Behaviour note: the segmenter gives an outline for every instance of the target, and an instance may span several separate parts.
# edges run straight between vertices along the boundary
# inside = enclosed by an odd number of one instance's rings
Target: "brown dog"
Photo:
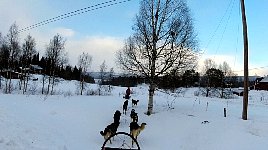
[[[141,131],[145,129],[145,127],[146,123],[143,123],[139,126],[137,122],[131,122],[130,125],[130,133],[137,141],[137,138]],[[132,139],[132,147],[134,142]]]

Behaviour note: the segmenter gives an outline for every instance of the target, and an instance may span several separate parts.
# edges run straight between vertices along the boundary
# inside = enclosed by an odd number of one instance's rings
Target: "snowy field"
[[[144,131],[143,130],[137,139],[142,150],[265,150],[268,146],[268,92],[264,91],[250,91],[249,96],[249,100],[248,121],[241,120],[242,108],[242,97],[236,97],[233,99],[208,98],[200,96],[194,96],[194,92],[199,89],[193,88],[184,89],[177,97],[158,91],[155,93],[154,114],[150,116],[143,114],[147,111],[148,88],[144,85],[130,88],[133,90],[132,98],[141,100],[135,108],[139,116],[139,123],[145,122],[147,125]],[[124,101],[122,93],[124,93],[126,88],[120,87],[114,87],[111,96],[78,96],[75,94],[76,86],[74,81],[70,82],[64,81],[57,85],[56,89],[60,95],[49,96],[39,95],[24,95],[16,93],[12,94],[0,94],[0,150],[100,150],[104,140],[99,132],[108,125],[113,122],[113,114],[118,108],[122,113],[122,106]],[[130,103],[127,115],[122,114],[118,131],[129,132],[129,126],[130,120],[129,113],[132,108]],[[227,117],[224,117],[223,112],[224,107],[227,111]],[[97,85],[91,85],[90,88],[95,89]]]

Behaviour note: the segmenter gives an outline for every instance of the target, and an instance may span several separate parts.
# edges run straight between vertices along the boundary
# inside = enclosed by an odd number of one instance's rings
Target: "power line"
[[[236,46],[235,55],[234,66],[235,68],[236,62],[237,53],[238,49],[238,45],[240,41],[239,40],[239,34],[238,34],[240,30],[240,24],[241,23],[237,22],[237,32],[236,30],[237,34],[237,35],[236,39],[237,37],[236,42]],[[241,16],[241,9],[242,8],[238,7],[238,15]],[[240,3],[239,1],[238,3]]]
[[[230,0],[230,1],[227,8],[226,9],[223,16],[222,17],[216,28],[212,34],[209,40],[208,41],[207,45],[206,45],[205,49],[207,49],[212,40],[216,34],[216,33],[221,25],[223,21],[223,20],[227,14],[228,12],[228,11],[233,3],[233,0]]]
[[[227,26],[229,22],[231,15],[233,11],[234,3],[235,0],[231,1],[232,3],[231,9],[226,22],[224,29],[219,42],[216,50],[216,55],[221,45],[225,32],[227,28]]]
[[[51,18],[40,22],[27,27],[23,28],[18,31],[19,33],[27,31],[38,27],[43,26],[50,23],[58,21],[64,19],[74,16],[78,15],[91,11],[108,7],[119,4],[131,1],[132,0],[124,0],[120,1],[114,0],[104,2],[94,5],[83,8],[70,12],[60,15],[56,17]]]

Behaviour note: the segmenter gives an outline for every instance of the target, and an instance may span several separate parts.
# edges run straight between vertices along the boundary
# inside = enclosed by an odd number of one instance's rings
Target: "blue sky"
[[[114,58],[115,51],[121,48],[125,39],[133,33],[131,28],[134,23],[134,18],[139,9],[139,0],[132,0],[127,2],[97,10],[93,10],[86,13],[58,21],[27,31],[20,34],[21,43],[27,34],[31,34],[37,41],[37,47],[42,55],[50,39],[58,32],[66,38],[66,50],[69,55],[69,62],[72,66],[77,64],[78,55],[84,51],[93,56],[92,66],[91,70],[98,71],[101,63],[105,60],[108,68],[115,67]],[[200,45],[200,49],[204,52],[200,57],[200,67],[202,63],[206,58],[211,58],[218,64],[226,61],[231,66],[235,73],[242,74],[243,66],[243,52],[242,29],[241,17],[239,0],[188,0],[188,5],[191,10]],[[0,3],[0,32],[5,35],[11,24],[15,22],[20,28],[24,28],[34,24],[72,11],[104,2],[110,0],[81,0],[77,1],[69,0],[1,0]],[[268,52],[266,47],[268,31],[266,28],[268,24],[268,0],[263,0],[253,1],[245,0],[246,4],[248,26],[249,44],[249,61],[250,75],[268,75],[268,62],[267,60]],[[116,0],[118,2],[124,0]]]

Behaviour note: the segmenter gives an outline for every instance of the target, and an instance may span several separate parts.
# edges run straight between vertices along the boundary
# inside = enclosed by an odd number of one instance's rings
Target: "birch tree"
[[[34,38],[30,35],[28,35],[25,39],[23,44],[22,47],[22,61],[21,59],[22,65],[22,71],[24,68],[23,77],[24,75],[23,86],[23,94],[27,91],[28,79],[27,71],[26,68],[30,68],[31,61],[33,57],[37,52],[36,51],[36,43]]]
[[[197,63],[197,54],[199,50],[197,44],[196,35],[194,31],[193,23],[189,8],[184,0],[141,0],[139,13],[136,15],[134,27],[133,25],[134,34],[126,40],[123,48],[117,52],[117,61],[123,70],[127,70],[129,72],[138,75],[142,75],[149,79],[149,88],[148,109],[147,114],[149,115],[153,113],[153,96],[157,86],[157,77],[169,73],[172,69],[182,73],[183,71],[195,68]]]
[[[104,87],[104,85],[103,84],[107,74],[107,66],[105,61],[105,59],[101,65],[100,64],[99,79],[99,85],[98,83],[99,87],[98,91],[99,89],[99,95],[102,95],[102,91]]]
[[[49,45],[47,46],[46,53],[46,57],[51,61],[49,62],[51,67],[50,69],[47,93],[48,94],[49,92],[49,90],[51,94],[52,95],[54,91],[55,79],[55,74],[56,68],[60,65],[62,65],[67,62],[67,54],[65,51],[65,39],[61,36],[58,34],[51,39]],[[51,92],[50,90],[50,86],[51,88]]]
[[[80,94],[83,95],[83,92],[85,88],[85,77],[87,74],[89,68],[90,68],[92,61],[92,56],[91,56],[87,53],[84,52],[79,56],[78,65],[81,70],[80,79]]]
[[[11,93],[11,89],[12,83],[11,84],[12,73],[11,73],[15,68],[15,61],[18,61],[19,56],[21,51],[19,43],[19,40],[18,27],[15,22],[14,24],[12,24],[8,32],[7,37],[7,44],[9,52],[8,66],[9,72],[9,83],[7,84],[8,86],[6,90],[6,93]]]
[[[205,59],[204,62],[203,70],[203,74],[206,74],[207,71],[212,68],[217,68],[217,66],[216,62],[209,58],[207,59]]]

